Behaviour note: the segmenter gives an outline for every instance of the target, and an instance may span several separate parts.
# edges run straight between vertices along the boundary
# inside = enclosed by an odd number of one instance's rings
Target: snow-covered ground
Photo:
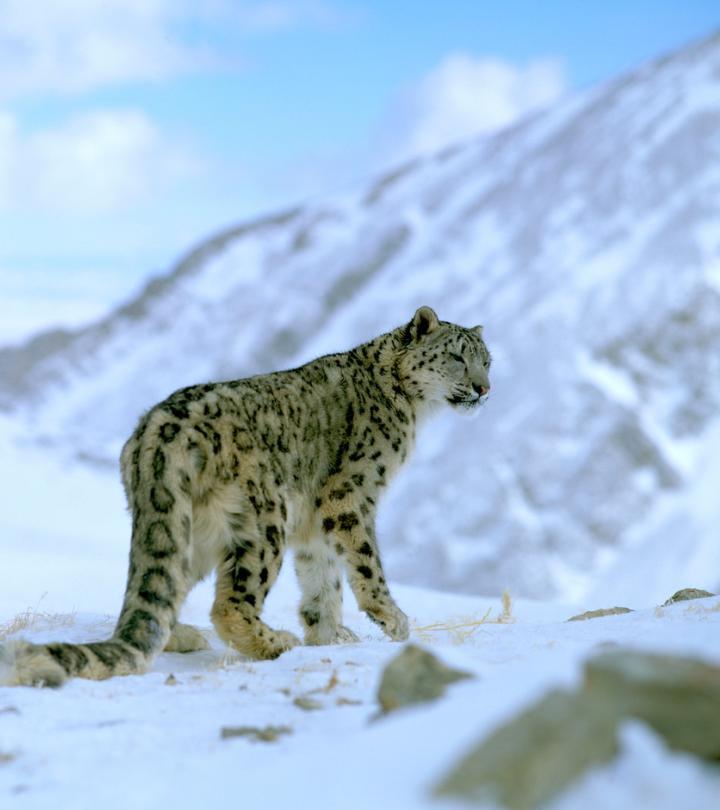
[[[351,594],[346,593],[345,621],[362,640],[346,646],[297,648],[272,662],[247,662],[226,652],[208,624],[212,582],[199,585],[184,608],[183,619],[204,628],[213,648],[205,653],[160,655],[149,674],[100,682],[73,680],[58,691],[0,687],[0,806],[16,808],[197,808],[221,799],[246,806],[365,810],[456,806],[429,798],[429,790],[473,743],[551,687],[576,684],[583,660],[602,644],[614,642],[644,649],[687,653],[720,663],[720,597],[658,609],[648,604],[629,614],[583,622],[564,622],[573,613],[610,604],[566,605],[513,599],[511,622],[498,623],[503,608],[499,599],[447,594],[409,586],[394,586],[395,597],[413,620],[412,637],[449,664],[476,674],[477,678],[453,686],[442,700],[377,719],[376,691],[382,668],[402,647],[389,642],[355,607]],[[128,523],[116,474],[93,473],[86,467],[9,441],[0,426],[4,502],[0,523],[2,542],[2,587],[0,591],[0,624],[6,629],[23,612],[28,626],[12,634],[36,641],[97,639],[109,635],[125,582]],[[718,807],[720,774],[688,757],[670,752],[646,728],[633,724],[625,729],[622,754],[615,762],[586,776],[557,802],[558,808],[673,808],[681,804],[700,810]],[[288,563],[265,608],[269,623],[297,631],[297,588]],[[220,737],[223,726],[286,726],[291,730],[272,743]],[[294,704],[296,697],[309,697],[320,706],[310,711]]]
[[[568,611],[557,606],[517,604],[515,624],[483,624],[460,642],[451,631],[412,633],[447,662],[477,674],[477,679],[456,685],[437,704],[404,710],[378,721],[375,694],[381,668],[400,648],[380,638],[353,609],[348,610],[348,623],[362,634],[362,642],[341,647],[297,648],[273,662],[247,663],[228,656],[211,633],[212,651],[187,655],[162,654],[149,674],[102,682],[72,681],[60,690],[0,689],[0,756],[12,758],[0,765],[0,802],[14,808],[159,807],[194,808],[224,798],[243,804],[273,808],[410,808],[434,806],[427,792],[470,745],[549,687],[574,683],[583,657],[601,643],[613,641],[647,648],[687,652],[718,661],[719,599],[709,600],[586,622],[564,623]],[[720,775],[682,755],[669,753],[647,730],[633,727],[618,761],[589,775],[565,796],[561,808],[675,808],[681,803],[699,810],[713,810],[720,795]],[[406,587],[395,588],[400,601],[419,625],[500,612],[500,606],[479,598],[450,596]],[[112,625],[104,617],[77,613],[68,625],[48,627],[42,622],[24,636],[36,640],[55,638],[79,640],[102,636]],[[222,726],[288,726],[292,732],[271,743],[221,738]],[[295,628],[292,588],[286,577],[268,613],[274,623]],[[308,696],[321,705],[311,712],[294,705],[295,698]]]

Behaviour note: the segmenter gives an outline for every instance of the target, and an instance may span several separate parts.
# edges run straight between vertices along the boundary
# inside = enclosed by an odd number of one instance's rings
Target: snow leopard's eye
[[[455,353],[449,352],[448,355],[451,359],[465,366],[466,362],[464,358],[460,355]]]

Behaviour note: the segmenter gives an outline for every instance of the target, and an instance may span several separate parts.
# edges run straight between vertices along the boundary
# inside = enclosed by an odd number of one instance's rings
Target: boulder
[[[665,607],[681,601],[685,601],[710,597],[717,595],[702,589],[690,588],[685,588],[677,591],[663,603],[662,607]]]
[[[692,658],[646,653],[620,649],[601,653],[586,662],[583,691],[591,700],[607,705],[613,704],[616,715],[620,717],[634,717],[648,724],[663,738],[669,747],[689,752],[710,760],[720,760],[720,667]]]
[[[551,800],[590,767],[606,763],[618,750],[617,729],[621,723],[630,718],[644,722],[663,738],[669,747],[694,754],[710,761],[720,761],[720,667],[692,658],[648,653],[621,648],[599,654],[586,661],[583,684],[577,692],[553,691],[482,740],[435,787],[435,795],[456,797],[479,804],[492,802],[513,810],[529,810]]]
[[[445,691],[447,686],[457,681],[474,677],[471,673],[451,668],[442,663],[436,656],[413,644],[409,644],[387,664],[382,674],[378,692],[378,699],[382,712],[386,713],[407,705],[431,701],[440,697]]]
[[[451,796],[479,804],[493,803],[515,810],[530,810],[553,798],[589,768],[609,761],[617,752],[616,718],[605,707],[580,695],[557,690],[549,693],[537,703],[511,720],[473,748],[435,789],[436,796]]]
[[[598,618],[606,616],[623,614],[632,612],[632,610],[626,607],[615,607],[611,608],[591,610],[574,616],[569,618],[567,621],[578,621]]]

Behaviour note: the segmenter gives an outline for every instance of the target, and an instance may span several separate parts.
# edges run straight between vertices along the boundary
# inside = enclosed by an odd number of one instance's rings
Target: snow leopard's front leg
[[[320,645],[353,642],[358,640],[357,636],[350,630],[342,625],[342,589],[341,574],[336,553],[327,538],[318,538],[305,543],[295,552],[295,568],[302,595],[299,614],[304,630],[305,643],[309,645]]]
[[[330,490],[321,510],[323,532],[334,539],[336,553],[344,562],[349,582],[361,609],[393,640],[400,641],[409,638],[408,618],[395,603],[389,591],[382,567],[374,530],[375,514],[373,498],[363,496],[340,485]]]

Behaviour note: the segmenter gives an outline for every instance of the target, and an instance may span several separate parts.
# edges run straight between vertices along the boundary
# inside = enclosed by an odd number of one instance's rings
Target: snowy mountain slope
[[[428,430],[409,469],[400,475],[384,505],[381,533],[389,572],[395,579],[474,592],[576,597],[610,589],[622,599],[641,588],[650,601],[688,583],[712,588],[720,584],[720,503],[713,483],[720,478],[720,39],[717,35],[559,105],[493,137],[471,142],[407,166],[367,186],[225,233],[203,244],[139,297],[101,322],[74,335],[41,336],[24,348],[0,351],[0,399],[24,434],[87,459],[111,463],[141,411],[180,385],[291,366],[324,352],[347,348],[406,320],[417,305],[429,303],[445,318],[470,325],[482,321],[494,357],[492,397],[477,422],[443,417]]]

